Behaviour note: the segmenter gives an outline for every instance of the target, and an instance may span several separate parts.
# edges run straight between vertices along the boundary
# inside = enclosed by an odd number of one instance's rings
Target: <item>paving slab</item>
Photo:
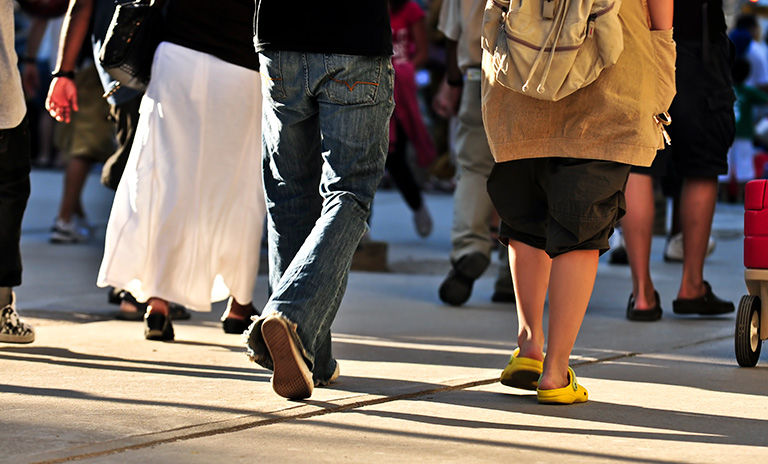
[[[515,345],[516,323],[514,304],[490,303],[496,263],[477,281],[471,300],[463,307],[446,307],[437,299],[437,288],[447,272],[452,201],[449,195],[427,195],[436,230],[427,240],[416,237],[407,208],[396,192],[380,192],[374,207],[372,238],[388,243],[388,272],[353,272],[334,328],[334,353],[343,368],[340,380],[328,388],[318,388],[309,401],[289,402],[273,394],[268,372],[247,361],[240,336],[223,334],[218,318],[225,306],[217,302],[210,313],[195,312],[191,320],[174,322],[178,340],[168,344],[143,340],[141,323],[114,320],[104,290],[95,286],[109,204],[109,191],[90,181],[85,205],[98,227],[93,241],[72,247],[47,244],[47,233],[58,188],[56,173],[34,173],[32,197],[22,240],[25,269],[24,284],[17,289],[20,312],[37,326],[38,339],[31,345],[0,345],[0,404],[0,463],[91,462],[358,462],[364,460],[387,462],[481,462],[515,458],[537,463],[565,459],[593,462],[718,462],[764,458],[768,453],[768,362],[751,369],[737,368],[733,352],[734,317],[676,317],[670,310],[680,280],[681,265],[661,260],[664,238],[655,238],[651,267],[665,310],[663,320],[650,324],[628,322],[624,316],[630,288],[628,267],[607,264],[607,255],[601,259],[594,294],[572,358],[578,377],[590,390],[590,403],[569,407],[539,406],[531,393],[502,387],[496,380]],[[736,301],[747,291],[743,282],[741,208],[718,204],[714,233],[719,243],[704,272],[720,296]],[[266,282],[261,277],[253,296],[258,307],[267,300]]]

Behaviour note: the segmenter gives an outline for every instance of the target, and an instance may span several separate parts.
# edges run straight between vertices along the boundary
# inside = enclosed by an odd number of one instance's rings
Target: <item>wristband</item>
[[[58,71],[53,73],[52,72],[52,77],[55,78],[63,78],[61,77],[67,78],[71,80],[74,80],[75,75],[75,71]]]
[[[32,64],[36,64],[38,60],[34,57],[24,54],[23,54],[19,56],[19,61],[23,63]]]

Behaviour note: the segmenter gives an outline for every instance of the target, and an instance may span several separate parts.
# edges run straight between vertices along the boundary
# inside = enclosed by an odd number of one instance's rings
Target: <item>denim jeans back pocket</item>
[[[284,89],[280,51],[261,51],[259,64],[264,90],[264,97],[270,99],[279,101],[286,97],[285,87]]]
[[[389,62],[387,57],[369,57],[352,55],[328,54],[324,57],[326,72],[330,79],[326,88],[328,99],[335,103],[346,105],[369,104],[376,101],[382,76],[385,72],[385,64]]]

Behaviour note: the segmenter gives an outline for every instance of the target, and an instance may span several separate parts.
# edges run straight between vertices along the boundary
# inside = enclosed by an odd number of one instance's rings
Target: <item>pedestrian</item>
[[[428,167],[436,158],[436,150],[431,135],[424,122],[419,103],[416,76],[417,70],[424,65],[428,57],[428,47],[425,14],[419,5],[412,0],[389,0],[393,42],[393,54],[392,61],[396,76],[394,92],[395,108],[390,124],[389,148],[386,165],[386,169],[411,210],[417,234],[424,238],[431,234],[433,223],[425,201],[421,187],[415,177],[407,156],[407,148],[409,141],[416,153],[417,164],[422,167]]]
[[[539,403],[567,404],[587,401],[588,393],[569,366],[569,359],[592,293],[600,255],[608,250],[613,227],[624,212],[624,190],[631,165],[650,165],[658,148],[663,145],[662,126],[657,116],[667,109],[674,93],[674,43],[672,39],[672,0],[625,0],[621,5],[617,20],[623,32],[623,50],[614,66],[604,69],[594,82],[557,101],[541,100],[504,87],[496,78],[497,65],[504,60],[489,46],[483,56],[483,115],[492,152],[496,161],[488,180],[488,191],[501,219],[500,237],[507,242],[517,303],[518,325],[518,346],[501,376],[508,379],[507,385],[536,391]],[[545,358],[544,308],[547,297],[549,313]],[[497,37],[484,37],[488,44],[494,44]],[[500,8],[495,1],[488,8]]]
[[[711,241],[710,236],[718,189],[718,176],[728,172],[727,154],[735,136],[734,93],[731,74],[732,46],[727,36],[722,0],[675,1],[674,37],[677,45],[676,76],[677,93],[669,111],[673,121],[668,130],[674,142],[659,155],[650,169],[634,168],[627,186],[627,215],[622,219],[624,239],[632,275],[632,291],[626,308],[626,318],[635,321],[656,321],[662,317],[662,303],[653,283],[649,268],[653,220],[655,215],[653,199],[653,176],[661,176],[668,196],[679,197],[679,206],[676,210],[682,230],[683,266],[680,287],[672,304],[674,313],[711,315],[734,312],[734,303],[718,298],[704,277],[704,263]]]
[[[272,387],[278,395],[292,399],[309,398],[315,385],[327,385],[339,376],[339,363],[333,358],[330,330],[346,289],[352,257],[366,229],[372,201],[385,167],[389,121],[393,108],[392,42],[387,0],[307,2],[300,8],[282,0],[258,0],[255,24],[255,42],[264,83],[264,163],[264,186],[267,205],[271,295],[260,318],[248,329],[249,358],[273,372]]]
[[[450,255],[451,269],[439,288],[438,295],[441,301],[453,306],[463,305],[470,298],[475,281],[484,273],[490,264],[494,243],[491,236],[491,224],[495,215],[495,210],[487,191],[486,183],[494,162],[488,143],[481,114],[481,70],[482,50],[480,40],[486,1],[482,0],[444,0],[440,10],[439,28],[446,36],[446,77],[433,103],[436,112],[446,118],[458,115],[455,148],[458,167],[456,188],[453,194],[454,205]],[[503,303],[514,302],[514,290],[508,266],[507,252],[505,248],[500,251],[499,268],[491,301]]]
[[[29,343],[35,340],[35,332],[33,326],[19,318],[16,308],[16,299],[12,288],[21,285],[22,265],[20,250],[21,228],[22,220],[30,193],[30,136],[26,114],[26,108],[16,52],[14,48],[15,40],[14,13],[12,0],[0,0],[0,83],[0,166],[0,342],[21,343]]]
[[[255,4],[249,0],[230,0],[215,2],[189,0],[168,3],[163,41],[156,50],[151,72],[152,77],[142,100],[137,133],[112,206],[105,239],[105,250],[96,285],[123,288],[147,307],[144,319],[144,335],[147,340],[172,340],[176,337],[169,314],[170,300],[195,310],[210,311],[212,302],[230,298],[223,323],[225,332],[243,332],[257,313],[251,302],[258,272],[265,208],[261,183],[261,86],[257,56],[253,51],[251,22]]]

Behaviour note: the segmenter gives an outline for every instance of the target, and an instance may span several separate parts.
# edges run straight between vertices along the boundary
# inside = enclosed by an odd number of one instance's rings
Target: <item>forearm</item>
[[[59,49],[57,58],[57,62],[55,71],[74,71],[79,54],[89,30],[93,8],[93,0],[71,0],[67,13],[64,19],[61,32]]]
[[[672,28],[673,24],[673,0],[648,0],[648,5],[651,23],[651,29],[656,30],[667,30]]]
[[[446,38],[446,78],[447,82],[459,85],[462,81],[463,77],[460,68],[458,67],[457,48],[457,42]]]

